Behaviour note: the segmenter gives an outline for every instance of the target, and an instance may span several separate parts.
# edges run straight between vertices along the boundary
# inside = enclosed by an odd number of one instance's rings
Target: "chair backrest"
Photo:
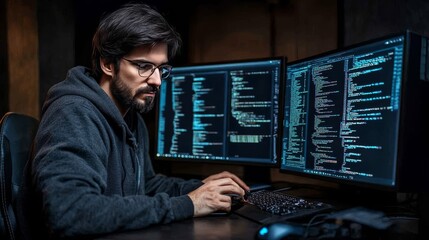
[[[16,210],[15,205],[24,169],[24,167],[30,156],[33,140],[37,130],[39,122],[38,120],[30,116],[24,114],[12,112],[7,112],[0,121],[0,205],[1,203],[0,210],[1,217],[0,222],[0,239],[16,239],[17,227],[15,214]]]

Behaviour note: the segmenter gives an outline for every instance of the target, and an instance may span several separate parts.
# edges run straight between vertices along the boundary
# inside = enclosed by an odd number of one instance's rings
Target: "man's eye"
[[[140,69],[144,71],[148,71],[152,70],[153,66],[152,64],[145,63],[141,63],[138,65]]]

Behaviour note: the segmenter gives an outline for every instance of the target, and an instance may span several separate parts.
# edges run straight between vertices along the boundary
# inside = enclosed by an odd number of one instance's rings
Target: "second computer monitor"
[[[244,165],[254,165],[275,166],[278,162],[277,146],[279,134],[279,119],[280,87],[282,74],[283,58],[270,58],[192,65],[174,68],[169,78],[165,80],[161,86],[157,117],[156,149],[155,158],[159,160],[205,162],[232,163]]]
[[[427,39],[408,32],[363,43],[344,49],[288,63],[285,90],[283,145],[281,170],[288,173],[295,173],[309,177],[316,177],[340,183],[387,189],[414,188],[419,185],[425,185],[426,180],[418,177],[427,154],[424,149],[428,131],[426,114],[428,98],[427,64]]]

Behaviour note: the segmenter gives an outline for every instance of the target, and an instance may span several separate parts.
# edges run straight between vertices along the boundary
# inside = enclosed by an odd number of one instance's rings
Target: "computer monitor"
[[[287,63],[286,70],[281,161],[280,172],[336,182],[343,186],[360,186],[372,189],[419,191],[428,186],[428,177],[422,171],[428,171],[428,109],[429,92],[428,69],[429,59],[428,48],[429,44],[427,39],[411,32],[406,32],[359,44],[346,48]]]
[[[257,167],[257,172],[248,177],[253,179],[266,179],[270,174],[270,168],[279,166],[279,127],[280,93],[285,58],[281,57],[270,58],[245,60],[190,65],[173,68],[171,75],[163,83],[160,90],[156,120],[157,129],[156,133],[155,160],[162,161],[184,161],[198,163],[215,163],[236,164],[247,167],[247,172],[253,167]]]

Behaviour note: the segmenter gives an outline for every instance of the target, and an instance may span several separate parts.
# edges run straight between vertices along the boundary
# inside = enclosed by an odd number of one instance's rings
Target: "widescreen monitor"
[[[283,125],[281,160],[281,172],[332,181],[339,183],[390,190],[419,190],[428,185],[428,179],[423,172],[428,170],[428,104],[429,89],[428,72],[428,40],[416,34],[405,32],[304,59],[287,63],[285,81]]]
[[[280,86],[283,74],[284,57],[268,58],[189,65],[173,68],[170,78],[164,80],[160,90],[160,94],[156,119],[157,129],[156,133],[155,160],[184,161],[199,163],[206,162],[232,164],[238,164],[244,166],[267,166],[261,173],[272,167],[278,166],[279,156],[278,151],[279,135]]]

